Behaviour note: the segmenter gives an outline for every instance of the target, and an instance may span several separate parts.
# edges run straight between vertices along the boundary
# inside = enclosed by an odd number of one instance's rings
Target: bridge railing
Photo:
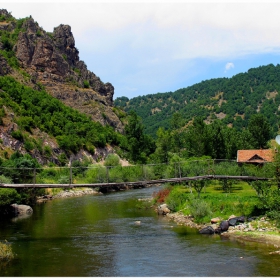
[[[114,183],[133,182],[154,180],[161,179],[191,177],[209,175],[245,176],[253,176],[267,178],[274,178],[275,168],[274,163],[269,163],[259,166],[248,164],[239,165],[233,160],[219,160],[208,159],[206,160],[185,161],[177,162],[171,162],[167,164],[148,164],[144,165],[114,166],[103,166],[96,163],[86,167],[74,167],[70,166],[66,167],[21,168],[0,167],[0,183],[8,183],[6,182],[1,182],[1,175],[12,179],[10,183],[17,183],[65,184],[86,183],[90,184],[97,183]]]

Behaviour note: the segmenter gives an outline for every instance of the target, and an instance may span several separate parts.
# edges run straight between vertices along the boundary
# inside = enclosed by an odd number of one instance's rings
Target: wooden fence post
[[[33,184],[36,184],[36,168],[34,168],[33,171]]]
[[[69,181],[71,186],[72,182],[72,159],[70,159],[70,180]]]
[[[180,161],[178,164],[179,164],[178,168],[179,166],[179,175],[181,179],[181,172]]]
[[[107,179],[107,183],[109,183],[109,172],[108,168],[110,167],[106,166],[106,173]]]

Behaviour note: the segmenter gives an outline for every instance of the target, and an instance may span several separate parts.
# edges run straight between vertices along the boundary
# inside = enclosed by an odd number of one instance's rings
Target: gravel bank
[[[238,240],[241,242],[246,241],[264,243],[269,245],[273,245],[277,250],[271,254],[280,254],[280,231],[268,218],[264,217],[260,217],[255,220],[248,222],[242,223],[238,225],[229,227],[228,231],[220,233],[223,236],[232,239]],[[183,225],[198,229],[199,230],[207,226],[211,226],[214,228],[218,227],[218,223],[216,224],[196,224],[191,216],[186,216],[179,212],[176,213],[170,213],[166,214],[166,218],[167,217],[175,222],[179,225]]]

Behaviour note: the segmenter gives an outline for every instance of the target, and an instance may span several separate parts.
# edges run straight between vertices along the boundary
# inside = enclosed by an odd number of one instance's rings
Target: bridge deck
[[[151,184],[175,183],[185,182],[189,181],[209,179],[215,180],[216,179],[230,179],[250,181],[263,180],[271,180],[268,178],[263,178],[251,176],[238,176],[216,175],[206,175],[202,176],[188,177],[174,178],[164,179],[150,180],[146,180],[134,182],[130,182],[108,183],[95,183],[89,184],[91,183],[77,184],[35,184],[37,183],[31,184],[0,184],[0,188],[70,188],[81,187],[102,188],[109,188],[131,186],[143,186]]]

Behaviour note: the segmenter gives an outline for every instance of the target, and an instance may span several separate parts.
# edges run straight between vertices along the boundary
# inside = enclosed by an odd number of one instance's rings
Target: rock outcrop
[[[46,91],[56,98],[61,100],[63,103],[91,116],[92,120],[99,122],[103,125],[108,125],[112,126],[118,131],[123,132],[123,124],[113,110],[113,102],[114,88],[112,84],[108,83],[104,83],[92,72],[88,70],[86,64],[79,59],[79,52],[75,45],[75,40],[70,26],[61,24],[50,33],[43,30],[33,18],[29,17],[24,20],[20,29],[18,37],[13,47],[13,50],[19,62],[20,66],[30,76],[30,80],[24,82],[37,89],[39,85],[43,85]],[[0,30],[12,32],[18,27],[15,20],[11,21],[0,21]],[[5,75],[12,72],[4,57],[0,55],[0,75]],[[0,10],[0,16],[11,17],[11,15],[5,10]],[[2,43],[0,43],[0,49],[4,48]],[[19,76],[13,73],[15,77]]]
[[[159,205],[157,209],[157,213],[160,215],[165,215],[171,212],[167,205],[168,204],[162,204],[160,205]]]
[[[17,217],[18,216],[22,216],[31,215],[33,213],[33,209],[30,206],[26,205],[12,204],[11,207],[11,211],[13,214],[13,215]]]

